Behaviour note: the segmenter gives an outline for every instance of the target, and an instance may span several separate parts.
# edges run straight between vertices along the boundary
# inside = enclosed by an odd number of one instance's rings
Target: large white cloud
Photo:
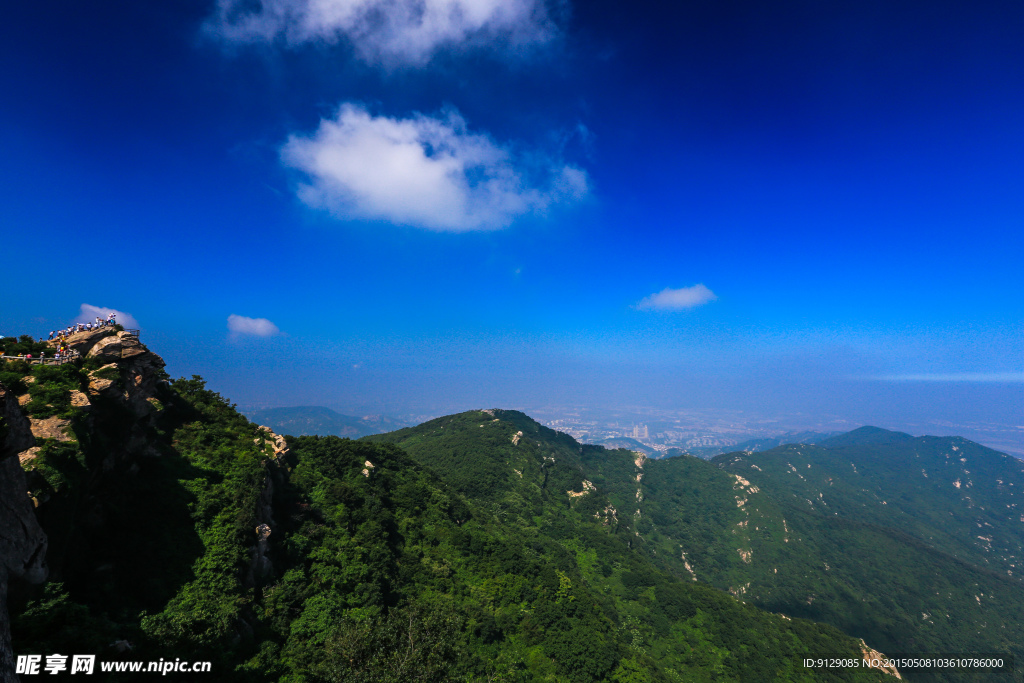
[[[281,334],[279,328],[273,323],[265,318],[251,318],[234,314],[228,316],[227,325],[233,335],[247,335],[263,337],[275,336]]]
[[[702,283],[693,286],[676,289],[667,288],[659,292],[646,297],[636,304],[635,308],[642,309],[670,310],[674,311],[687,309],[696,307],[717,299],[716,295]]]
[[[107,319],[108,314],[115,313],[117,323],[128,329],[138,329],[141,327],[136,319],[131,315],[125,312],[110,308],[95,306],[83,303],[80,307],[80,314],[75,318],[74,322],[94,322],[96,317],[100,317],[103,321]]]
[[[542,213],[555,203],[577,201],[589,191],[586,175],[582,170],[547,159],[542,154],[516,155],[484,135],[468,132],[465,121],[453,110],[438,118],[418,114],[406,120],[373,115],[358,105],[344,104],[333,119],[323,120],[313,136],[292,135],[281,151],[283,163],[304,173],[306,178],[297,191],[301,200],[311,207],[327,209],[338,217],[379,220],[440,231],[461,231],[494,229],[508,226],[515,218],[532,213]]]
[[[435,52],[446,47],[474,45],[501,46],[512,49],[549,40],[554,32],[542,0],[219,0],[214,15],[207,24],[207,30],[230,42],[270,42],[280,40],[293,44],[315,41],[332,43],[342,39],[349,41],[359,56],[366,61],[391,66],[401,64],[421,65],[429,61]]]

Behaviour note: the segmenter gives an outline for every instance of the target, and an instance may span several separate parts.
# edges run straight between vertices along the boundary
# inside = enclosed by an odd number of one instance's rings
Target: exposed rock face
[[[280,466],[273,462],[268,462],[264,470],[264,484],[256,508],[256,517],[258,524],[255,530],[256,536],[256,543],[249,548],[250,558],[250,563],[244,579],[245,586],[251,587],[263,582],[273,574],[273,567],[269,554],[269,538],[275,523],[272,512],[272,505],[274,494],[274,478],[278,473],[276,469]]]
[[[36,520],[32,504],[27,492],[24,473],[16,457],[5,457],[0,463],[0,563],[9,576],[35,583],[42,581],[46,577],[45,554],[47,540],[43,531]]]
[[[74,334],[67,338],[66,343],[67,348],[76,351],[84,356],[91,349],[103,338],[114,336],[112,328],[106,327],[97,330],[85,331]],[[57,342],[51,342],[52,345]]]
[[[37,519],[36,504],[44,514],[47,500],[35,501],[29,497],[25,468],[31,469],[40,450],[36,445],[36,438],[70,441],[75,439],[70,420],[61,417],[29,418],[24,414],[17,398],[0,385],[0,509],[0,683],[16,682],[7,605],[8,581],[40,582],[47,577],[48,540]],[[163,360],[140,343],[135,337],[106,328],[72,335],[66,346],[82,355],[113,361],[91,374],[87,391],[71,390],[70,405],[78,411],[90,411],[85,426],[104,411],[129,409],[136,416],[91,466],[103,471],[116,470],[130,473],[138,470],[137,458],[160,455],[150,437],[153,422],[148,418],[163,408],[156,395],[165,377]],[[92,504],[91,490],[84,490],[79,518],[81,530],[102,518],[103,510],[98,499]],[[50,557],[59,567],[61,558]],[[266,548],[266,538],[260,547]],[[58,544],[50,549],[52,555]],[[25,379],[28,385],[34,378]]]
[[[33,437],[42,438],[51,438],[60,441],[69,441],[73,440],[73,436],[69,434],[70,420],[60,418],[55,416],[49,418],[41,419],[29,418],[31,433]]]
[[[29,421],[22,413],[15,397],[0,383],[0,480],[0,681],[5,683],[17,681],[10,638],[10,625],[7,610],[7,590],[9,578],[38,582],[44,580],[47,574],[45,562],[47,539],[36,519],[32,503],[27,493],[27,485],[24,472],[16,455],[34,445],[34,439]]]
[[[120,372],[115,363],[110,363],[90,373],[88,390],[90,394],[97,395],[105,392],[115,385],[115,380],[108,377],[100,376],[103,374],[111,374],[114,372]]]
[[[863,639],[860,639],[861,649],[865,663],[868,668],[876,668],[886,674],[902,680],[902,676],[896,668],[892,666],[887,666],[884,664],[888,658],[880,652],[869,647]]]
[[[279,459],[285,456],[290,452],[284,437],[273,432],[269,426],[260,425],[259,429],[266,433],[264,437],[273,450],[275,459]],[[259,444],[259,438],[255,441]]]
[[[269,550],[269,538],[272,532],[271,526],[265,524],[259,524],[256,528],[257,543],[250,548],[251,558],[250,569],[247,579],[247,584],[252,587],[258,581],[262,581],[272,574],[273,568],[268,556]]]
[[[18,454],[19,461],[23,467],[37,456],[41,449],[39,446],[34,446]]]
[[[570,490],[566,492],[570,498],[574,498],[581,497],[586,495],[592,491],[596,490],[596,486],[588,480],[584,479],[582,485],[583,491],[577,492]]]
[[[159,403],[155,400],[159,383],[163,376],[164,361],[139,342],[138,338],[122,331],[113,336],[95,338],[96,333],[86,341],[78,342],[77,337],[91,333],[81,333],[72,337],[78,344],[77,348],[87,357],[112,361],[90,374],[88,393],[94,397],[101,394],[111,397],[116,396],[119,391],[137,417],[148,416],[159,408]],[[124,380],[123,385],[110,376],[116,371]]]
[[[0,458],[4,458],[14,454],[34,444],[34,438],[31,433],[29,421],[22,412],[15,396],[4,385],[0,383]]]
[[[87,357],[98,358],[104,360],[117,360],[121,358],[122,348],[122,343],[120,338],[116,336],[111,336],[100,339],[88,352]]]

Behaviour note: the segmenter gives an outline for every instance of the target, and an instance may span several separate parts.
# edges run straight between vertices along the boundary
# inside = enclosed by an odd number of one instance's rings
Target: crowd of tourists
[[[79,355],[77,351],[69,350],[65,344],[68,337],[79,332],[87,332],[100,329],[104,327],[116,325],[116,314],[112,312],[107,315],[106,319],[97,316],[94,322],[77,323],[64,329],[51,331],[49,337],[51,341],[55,339],[59,342],[55,356],[56,361]]]
[[[51,331],[47,339],[40,338],[40,341],[58,341],[57,346],[53,359],[58,362],[81,356],[79,352],[68,348],[67,341],[74,334],[81,332],[88,332],[116,325],[116,313],[109,313],[105,319],[97,316],[93,322],[76,323],[63,329]],[[19,357],[30,362],[33,358],[33,354],[25,354]],[[41,356],[43,361],[47,360],[44,352]],[[20,358],[15,355],[8,358]]]
[[[65,360],[71,357],[76,357],[79,355],[77,351],[69,351],[62,341],[59,345],[54,355],[54,359],[57,361]],[[45,358],[45,354],[43,354],[43,358]]]
[[[94,322],[77,323],[62,330],[51,331],[48,340],[54,340],[56,338],[62,342],[72,335],[79,332],[97,330],[103,327],[116,325],[116,314],[112,312],[107,315],[106,319],[97,316]]]

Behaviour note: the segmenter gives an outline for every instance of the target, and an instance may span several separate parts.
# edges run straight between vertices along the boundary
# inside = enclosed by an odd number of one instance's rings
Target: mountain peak
[[[826,447],[837,447],[876,444],[897,443],[913,439],[912,435],[906,433],[888,430],[872,426],[864,426],[852,431],[822,440],[818,445]]]

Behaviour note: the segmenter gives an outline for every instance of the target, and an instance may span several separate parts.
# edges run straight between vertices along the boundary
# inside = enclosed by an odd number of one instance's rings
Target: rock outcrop
[[[869,647],[863,639],[860,639],[861,650],[866,667],[878,669],[886,674],[902,680],[902,677],[897,668],[888,664],[889,658],[880,652]]]
[[[108,337],[114,337],[116,334],[113,328],[108,327],[104,327],[97,330],[85,331],[76,333],[67,338],[64,345],[69,349],[75,351],[84,356],[101,340]],[[54,341],[50,345],[56,345],[60,342]]]
[[[88,393],[93,396],[98,396],[116,386],[116,378],[120,373],[116,362],[105,365],[89,374]]]
[[[121,337],[116,336],[111,336],[100,339],[88,352],[86,357],[115,361],[121,359],[122,347]]]
[[[142,347],[125,349],[120,366],[125,380],[124,397],[135,414],[141,417],[148,415],[159,407],[154,402],[159,384],[163,381],[163,370],[165,363],[159,356]]]
[[[34,438],[50,439],[54,439],[58,441],[69,441],[73,440],[73,436],[69,434],[70,420],[54,416],[42,419],[29,418],[31,434]]]
[[[249,547],[250,561],[244,579],[244,584],[250,588],[262,584],[273,575],[273,565],[269,556],[270,550],[269,539],[276,524],[273,515],[274,479],[280,476],[281,465],[277,460],[265,462],[263,485],[260,496],[256,504],[256,514],[255,543]],[[265,426],[260,428],[269,431]],[[283,443],[283,437],[278,437]]]
[[[45,562],[47,539],[37,520],[27,490],[26,478],[17,455],[33,446],[35,442],[30,423],[21,410],[16,397],[0,383],[0,682],[5,683],[17,681],[10,638],[10,625],[7,610],[8,580],[21,580],[37,583],[46,578],[47,570]]]
[[[272,428],[260,424],[259,428],[264,434],[263,439],[266,444],[272,448],[275,459],[279,459],[289,454],[289,448],[284,437],[273,432]],[[255,442],[259,443],[262,439],[257,438]]]
[[[19,397],[0,384],[0,683],[17,682],[11,645],[7,593],[9,581],[40,582],[48,577],[47,552],[57,574],[68,556],[69,538],[78,538],[77,531],[99,528],[104,518],[102,499],[93,492],[97,479],[87,481],[80,493],[76,532],[73,524],[61,532],[65,554],[57,551],[60,541],[49,542],[39,520],[45,519],[50,500],[49,495],[33,499],[28,492],[42,480],[33,463],[51,442],[76,443],[78,430],[88,430],[117,414],[119,423],[116,433],[106,433],[106,447],[94,450],[89,467],[96,471],[129,473],[138,471],[138,458],[160,456],[153,444],[154,416],[163,408],[157,396],[165,377],[163,360],[140,343],[137,337],[106,328],[71,335],[65,342],[67,347],[81,356],[110,362],[89,374],[87,386],[69,390],[68,402],[76,417],[70,420],[67,413],[39,418],[25,414],[32,397],[26,393]],[[35,382],[36,377],[29,375],[21,381],[28,386]]]

